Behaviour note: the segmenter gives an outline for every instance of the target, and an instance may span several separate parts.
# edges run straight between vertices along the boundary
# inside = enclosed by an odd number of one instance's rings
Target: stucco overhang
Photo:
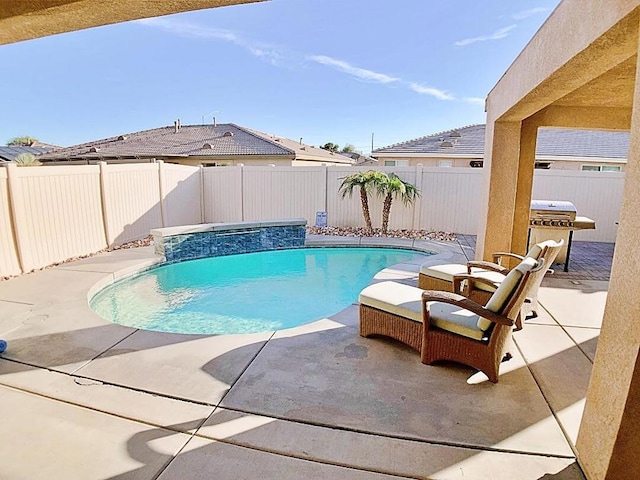
[[[5,44],[67,32],[144,18],[153,17],[188,11],[255,2],[266,0],[87,0],[2,0],[0,11],[0,44]]]
[[[591,116],[593,124],[584,127],[597,127],[600,122],[612,129],[629,129],[635,79],[635,70],[638,36],[637,30],[640,0],[612,0],[603,2],[565,1],[561,3],[510,67],[490,93],[487,100],[487,108],[493,119],[503,121],[521,121],[533,115],[546,116],[543,121],[535,122],[541,125],[550,125],[564,123],[579,123],[586,117]],[[575,117],[562,120],[554,117],[562,111],[561,116]],[[591,115],[583,115],[580,109],[590,109]],[[598,117],[607,116],[607,121],[599,122]]]

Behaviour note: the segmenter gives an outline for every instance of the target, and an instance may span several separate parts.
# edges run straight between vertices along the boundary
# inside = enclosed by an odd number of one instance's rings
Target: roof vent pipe
[[[213,116],[213,126],[215,129],[216,125],[216,118],[217,117]]]
[[[174,123],[174,133],[177,133],[179,129],[179,124],[178,120],[175,120]]]
[[[303,143],[303,137],[300,137],[300,145],[304,144]]]

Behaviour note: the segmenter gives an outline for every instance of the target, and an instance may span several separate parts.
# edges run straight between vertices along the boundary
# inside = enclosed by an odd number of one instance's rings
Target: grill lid
[[[574,204],[568,201],[561,201],[539,200],[531,200],[531,209],[533,214],[535,211],[548,213],[575,214],[577,210]]]

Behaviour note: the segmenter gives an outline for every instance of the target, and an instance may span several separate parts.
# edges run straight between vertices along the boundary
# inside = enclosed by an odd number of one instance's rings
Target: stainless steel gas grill
[[[568,272],[571,244],[574,230],[595,229],[595,221],[586,217],[577,216],[576,206],[568,201],[533,200],[531,204],[528,246],[547,240],[564,240],[565,243],[555,262],[564,264],[564,271]]]

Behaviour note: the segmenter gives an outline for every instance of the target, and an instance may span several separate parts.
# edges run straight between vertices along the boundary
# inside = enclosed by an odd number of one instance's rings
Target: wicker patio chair
[[[510,271],[485,307],[462,295],[443,291],[427,291],[395,282],[383,282],[369,286],[360,293],[360,306],[359,331],[361,336],[381,335],[397,339],[420,352],[422,362],[428,365],[440,360],[453,361],[471,366],[485,373],[491,382],[498,383],[498,370],[516,318],[525,299],[545,273],[544,259],[536,260],[527,257],[517,267]]]
[[[465,364],[485,373],[491,382],[497,383],[500,363],[504,357],[511,333],[525,300],[539,284],[546,271],[543,257],[537,261],[526,257],[516,268],[510,271],[486,305],[482,306],[463,296],[449,292],[425,291],[423,295],[423,318],[421,361],[426,364],[447,360]],[[476,326],[483,334],[475,333],[475,338],[460,331],[456,332],[446,325],[450,312],[445,310],[444,320],[440,318],[442,308],[438,310],[436,306],[443,304],[475,314],[467,319],[477,321]]]
[[[551,272],[550,268],[558,254],[562,245],[565,241],[556,242],[550,239],[532,246],[525,256],[507,252],[497,252],[492,255],[494,262],[482,261],[469,261],[466,265],[462,264],[426,265],[420,268],[418,287],[424,290],[440,290],[463,294],[474,301],[483,305],[487,303],[499,285],[510,271],[506,265],[509,259],[514,259],[520,262],[526,258],[545,259],[545,269]],[[536,317],[538,308],[537,295],[538,285],[533,291],[524,306],[522,318],[533,312]],[[477,279],[474,285],[462,281],[455,283],[456,277],[463,278],[473,275]],[[517,326],[521,329],[521,321],[519,317]],[[548,249],[554,247],[553,252]],[[462,291],[465,287],[469,291]]]

